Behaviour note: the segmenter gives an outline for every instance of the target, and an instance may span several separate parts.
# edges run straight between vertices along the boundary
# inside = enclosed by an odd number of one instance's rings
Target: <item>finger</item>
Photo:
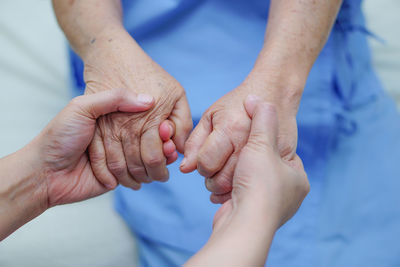
[[[178,158],[178,154],[176,151],[171,155],[167,156],[167,165],[174,163]]]
[[[229,200],[232,196],[231,197],[231,192],[228,193],[220,195],[215,194],[211,194],[210,199],[211,202],[215,204],[222,204]]]
[[[141,152],[141,156],[148,175],[150,179],[160,181],[167,181],[169,176],[168,171],[166,167],[166,159],[163,152],[163,144],[161,138],[159,137],[159,133],[157,128],[150,128],[149,130],[145,131],[142,135],[140,143]]]
[[[176,152],[176,147],[173,141],[171,140],[168,141],[164,143],[163,144],[163,152],[166,157],[170,156],[171,155],[175,152]]]
[[[154,97],[144,94],[137,94],[133,92],[123,89],[114,89],[100,92],[95,94],[78,96],[71,101],[70,105],[77,108],[77,112],[84,116],[92,119],[96,119],[101,116],[110,113],[119,111],[124,112],[139,112],[147,110],[151,108],[154,104]]]
[[[108,189],[114,189],[118,184],[117,180],[107,167],[106,155],[102,139],[101,134],[97,126],[94,136],[90,145],[88,149],[90,161],[91,166],[96,179]]]
[[[175,125],[172,121],[168,120],[166,120],[161,123],[159,129],[160,137],[164,143],[168,141],[172,138],[175,133]]]
[[[141,157],[140,138],[138,131],[132,129],[129,135],[122,135],[122,144],[126,162],[129,173],[133,179],[139,183],[150,183],[152,180],[148,176],[143,162]]]
[[[116,177],[120,184],[125,186],[136,190],[140,188],[140,184],[136,181],[133,178],[129,173],[127,168],[127,164],[125,160],[125,157],[121,142],[121,141],[111,137],[113,135],[107,134],[103,134],[103,142],[105,147],[107,166],[111,173]]]
[[[224,194],[228,193],[232,191],[233,183],[233,179],[234,173],[238,159],[238,157],[239,153],[233,153],[228,160],[224,166],[221,171],[220,171],[212,177],[207,179],[206,180],[206,188],[211,192],[218,195]]]
[[[171,163],[175,162],[178,157],[178,155],[176,151],[176,146],[172,140],[170,138],[174,135],[175,131],[175,126],[173,122],[169,120],[166,120],[160,124],[159,131],[160,137],[164,143],[163,146],[163,151],[164,155],[167,159],[167,165],[171,164]]]
[[[266,150],[271,149],[277,152],[278,125],[277,115],[276,110],[274,106],[266,102],[262,102],[255,96],[249,95],[245,102],[245,108],[252,120],[250,133],[247,145],[256,149]]]
[[[211,132],[212,131],[212,127],[210,119],[208,116],[203,116],[198,124],[190,135],[188,139],[185,144],[184,158],[181,163],[180,168],[183,173],[187,173],[193,171],[197,168],[197,157],[200,150],[203,144]]]
[[[176,150],[176,147],[172,140],[170,140],[163,144],[163,152],[165,156],[167,159],[167,165],[168,165],[176,161],[178,157],[178,154]]]
[[[185,95],[177,101],[173,110],[169,118],[175,125],[175,133],[172,138],[177,147],[177,149],[180,153],[184,152],[185,143],[191,132],[193,128],[193,122],[191,116],[190,109]]]
[[[221,170],[227,160],[230,156],[234,150],[234,148],[229,136],[222,130],[214,129],[210,135],[207,138],[200,150],[198,154],[197,161],[197,167],[198,171],[202,176],[207,177],[212,177],[216,173]]]

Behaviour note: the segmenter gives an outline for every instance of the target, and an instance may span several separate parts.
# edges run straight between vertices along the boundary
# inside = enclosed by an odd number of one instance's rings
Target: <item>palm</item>
[[[108,191],[94,176],[90,163],[86,154],[84,154],[78,161],[77,165],[72,170],[68,171],[64,170],[53,174],[51,178],[53,180],[49,185],[49,205],[52,206],[77,202],[91,198],[102,194]]]

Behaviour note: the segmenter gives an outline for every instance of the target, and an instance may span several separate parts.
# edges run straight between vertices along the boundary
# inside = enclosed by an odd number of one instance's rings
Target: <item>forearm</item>
[[[263,213],[253,213],[248,211],[252,209],[257,205],[253,205],[244,209],[240,209],[240,213],[233,214],[231,220],[224,225],[220,225],[217,230],[215,229],[206,245],[194,256],[187,262],[185,266],[193,267],[196,266],[250,266],[264,266],[268,253],[276,228],[276,224]]]
[[[41,175],[39,171],[38,155],[36,155],[33,148],[32,150],[29,144],[28,146],[15,153],[4,158],[0,159],[0,241],[5,238],[24,224],[41,214],[47,209],[47,191]]]
[[[120,0],[91,0],[79,1],[53,0],[53,5],[56,16],[61,28],[64,32],[74,50],[83,58],[87,57],[87,52],[91,50],[91,46],[96,45],[99,43],[108,42],[112,37],[111,35],[117,34],[124,31],[122,20],[122,10]]]
[[[283,99],[288,102],[287,105],[292,105],[297,113],[297,107],[301,97],[303,89],[312,66],[322,49],[327,39],[340,7],[342,0],[315,1],[313,0],[271,0],[267,30],[266,31],[264,45],[253,70],[250,76],[267,84],[276,84],[276,89],[271,92],[272,98]]]

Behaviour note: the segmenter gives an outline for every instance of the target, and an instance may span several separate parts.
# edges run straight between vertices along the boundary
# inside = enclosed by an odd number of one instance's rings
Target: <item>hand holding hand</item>
[[[38,168],[42,171],[40,176],[45,180],[48,204],[48,208],[52,206],[80,201],[96,196],[108,191],[113,187],[107,187],[97,179],[94,173],[86,151],[93,138],[96,126],[96,119],[104,115],[114,112],[142,112],[151,108],[154,104],[154,100],[149,96],[136,94],[122,89],[101,92],[96,94],[77,97],[70,102],[68,106],[57,115],[33,142],[34,146],[39,154],[37,156],[41,161]],[[145,99],[144,103],[140,99]]]
[[[261,101],[256,96],[249,96],[245,103],[245,109],[251,119],[251,129],[247,143],[242,149],[239,156],[233,179],[232,198],[224,203],[217,212],[214,218],[213,233],[205,246],[187,262],[185,266],[264,266],[269,248],[276,230],[284,223],[293,216],[309,191],[309,184],[300,159],[297,154],[291,162],[281,158],[278,146],[278,120],[275,108],[271,105]]]
[[[270,94],[264,83],[262,83],[259,79],[249,78],[244,83],[234,90],[222,97],[207,110],[202,117],[199,123],[189,137],[185,146],[185,158],[182,163],[181,168],[182,172],[190,172],[197,168],[198,172],[206,178],[205,182],[208,190],[212,192],[211,201],[215,203],[223,203],[231,197],[232,183],[232,179],[239,155],[243,147],[246,143],[250,130],[251,121],[244,107],[245,98],[250,94],[255,94],[259,96],[264,100],[272,102],[277,102]],[[297,143],[297,129],[295,112],[290,111],[288,105],[281,105],[277,111],[280,122],[278,133],[278,144],[280,155],[284,158],[290,161],[294,159]]]
[[[237,213],[239,220],[247,220],[248,216],[259,216],[273,225],[275,230],[292,217],[299,207],[309,191],[309,183],[300,158],[296,154],[293,160],[288,161],[282,158],[278,149],[278,120],[276,110],[273,105],[260,101],[259,97],[249,96],[244,104],[247,112],[252,119],[250,135],[246,144],[241,151],[234,174],[233,180],[232,199],[224,203],[216,215],[214,222],[214,226],[218,228],[229,218],[232,213]]]
[[[153,96],[155,100],[154,108],[140,114],[118,113],[109,114],[100,118],[93,141],[89,148],[89,155],[94,172],[101,182],[110,187],[114,187],[119,183],[133,189],[139,189],[142,183],[148,183],[154,181],[168,181],[168,171],[165,165],[177,160],[176,150],[183,152],[184,144],[193,126],[189,108],[184,90],[178,82],[149,57],[125,31],[115,33],[111,42],[98,40],[93,46],[85,57],[85,68],[84,72],[87,94],[108,90],[112,88],[124,88],[131,92],[148,94]]]

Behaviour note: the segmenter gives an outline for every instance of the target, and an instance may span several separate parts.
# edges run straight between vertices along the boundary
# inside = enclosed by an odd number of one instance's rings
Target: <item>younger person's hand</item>
[[[213,232],[207,244],[188,262],[186,266],[264,266],[271,242],[277,229],[295,214],[309,190],[309,183],[300,158],[296,155],[294,160],[288,161],[281,157],[278,147],[278,120],[275,108],[254,96],[248,96],[245,102],[245,109],[251,120],[251,129],[248,141],[241,151],[234,174],[232,189],[232,198],[223,204],[214,217]]]
[[[270,104],[263,102],[257,97],[252,95],[246,98],[245,108],[252,121],[250,135],[247,143],[241,151],[235,171],[233,181],[232,199],[225,203],[221,208],[217,214],[214,221],[216,227],[222,224],[230,212],[241,213],[253,212],[265,217],[269,221],[274,223],[275,228],[278,228],[293,216],[309,191],[309,183],[300,158],[296,154],[293,160],[288,161],[281,157],[278,148],[278,120],[275,107]]]
[[[141,96],[129,91],[121,89],[115,89],[90,95],[80,96],[73,99],[67,107],[61,111],[33,142],[38,152],[37,158],[42,159],[41,165],[42,175],[46,181],[48,205],[50,207],[61,204],[70,203],[87,199],[101,194],[115,187],[113,185],[103,184],[94,174],[91,163],[88,158],[87,149],[95,133],[96,124],[97,118],[115,112],[125,112],[134,113],[146,111],[154,105],[154,99],[149,96]]]
[[[104,193],[112,189],[114,185],[103,184],[95,175],[87,154],[87,149],[93,138],[98,118],[111,112],[140,112],[148,110],[154,106],[154,99],[147,95],[138,95],[132,92],[121,90],[110,90],[90,95],[76,97],[58,114],[32,142],[16,152],[0,160],[0,241],[27,222],[38,216],[47,209],[57,205],[71,203],[87,199]]]

